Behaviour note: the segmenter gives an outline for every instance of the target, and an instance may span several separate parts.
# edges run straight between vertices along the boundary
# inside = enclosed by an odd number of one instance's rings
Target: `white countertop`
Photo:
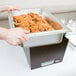
[[[51,65],[44,67],[32,70],[30,69],[25,56],[23,49],[20,47],[12,46],[3,41],[0,41],[0,76],[76,76],[76,47],[74,48],[71,44],[70,46],[70,42],[68,45],[64,56],[63,62],[52,65]]]

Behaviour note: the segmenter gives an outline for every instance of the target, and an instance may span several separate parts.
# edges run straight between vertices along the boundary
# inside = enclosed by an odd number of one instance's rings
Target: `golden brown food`
[[[33,32],[39,32],[43,31],[54,30],[52,26],[50,26],[44,18],[39,15],[35,13],[31,13],[33,12],[27,14],[23,14],[19,16],[13,16],[14,24],[16,27],[20,27],[26,30],[28,30],[32,33]]]
[[[54,29],[58,30],[62,29],[61,25],[56,22],[52,21],[54,22],[51,22],[50,24]]]
[[[58,30],[62,29],[61,25],[55,21],[51,20],[51,19],[47,17],[45,18],[46,20],[50,25],[51,26],[56,30]]]
[[[13,16],[13,19],[15,23],[21,23],[19,22],[23,21],[23,17],[21,16]]]

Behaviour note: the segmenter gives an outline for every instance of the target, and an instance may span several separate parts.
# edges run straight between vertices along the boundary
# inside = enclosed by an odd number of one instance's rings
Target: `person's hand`
[[[12,29],[7,30],[6,34],[5,32],[4,40],[10,44],[15,45],[21,44],[22,43],[26,41],[27,39],[28,41],[28,38],[26,34],[30,32],[25,30],[24,30],[20,28],[16,28]]]
[[[18,10],[20,9],[16,6],[8,5],[0,5],[0,12],[10,11],[14,10]]]

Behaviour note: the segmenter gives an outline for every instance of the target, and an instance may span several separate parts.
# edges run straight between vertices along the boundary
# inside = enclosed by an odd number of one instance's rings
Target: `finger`
[[[13,6],[9,5],[8,7],[8,11],[19,10],[20,10],[20,8],[16,6]]]
[[[20,27],[16,28],[19,29],[23,31],[25,33],[30,33],[30,30],[26,30]]]
[[[14,9],[7,9],[7,11],[11,11],[15,10],[20,11],[20,9],[12,8]]]
[[[23,33],[22,36],[24,38],[26,39],[24,40],[29,40],[29,36],[28,38],[27,34]]]
[[[21,43],[16,41],[12,43],[9,44],[16,46]]]
[[[21,42],[24,42],[30,39],[25,35],[20,38]]]
[[[28,38],[26,38],[24,33],[20,33],[22,34],[19,36],[17,36],[17,38],[20,42],[21,43],[25,42],[27,39]]]
[[[28,34],[29,32],[30,34],[30,30],[24,30],[24,33]]]
[[[17,39],[16,44],[17,45],[21,44],[22,43],[20,39]]]
[[[20,43],[22,43],[26,41],[26,39],[22,37],[17,39],[21,40],[20,41]]]
[[[26,35],[23,37],[27,40],[29,40],[28,36]]]

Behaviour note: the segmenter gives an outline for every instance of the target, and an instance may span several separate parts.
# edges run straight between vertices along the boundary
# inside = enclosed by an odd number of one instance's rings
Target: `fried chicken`
[[[46,17],[45,19],[50,25],[51,26],[56,30],[58,30],[62,29],[61,25],[55,21],[51,20],[50,18]]]
[[[28,30],[32,33],[33,32],[39,32],[51,30],[54,30],[52,26],[50,26],[44,18],[38,14],[30,12],[31,13],[25,14],[23,14],[19,16],[13,16],[14,24],[16,27],[20,27],[26,30]]]

